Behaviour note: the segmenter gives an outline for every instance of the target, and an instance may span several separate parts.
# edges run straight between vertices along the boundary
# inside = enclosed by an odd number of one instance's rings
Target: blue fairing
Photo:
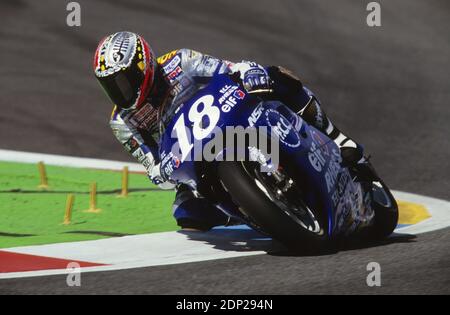
[[[325,209],[328,217],[328,236],[341,233],[339,221],[344,214],[345,207],[338,206],[346,184],[342,178],[348,180],[348,171],[340,166],[340,156],[339,149],[333,141],[316,129],[305,122],[282,103],[275,101],[262,102],[260,98],[247,94],[241,85],[235,83],[227,74],[215,76],[208,85],[183,105],[173,117],[161,139],[161,149],[160,154],[163,168],[166,168],[172,180],[189,185],[195,189],[198,181],[198,171],[195,166],[194,157],[201,158],[201,148],[212,139],[213,128],[219,128],[224,132],[226,126],[258,127],[263,126],[270,127],[283,126],[283,137],[280,141],[280,155],[289,157],[289,161],[302,175],[302,179],[308,183],[305,194],[308,206],[315,209]],[[181,150],[173,150],[180,147],[184,148]]]

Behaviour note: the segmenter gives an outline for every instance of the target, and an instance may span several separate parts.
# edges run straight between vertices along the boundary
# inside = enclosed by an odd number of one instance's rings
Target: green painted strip
[[[46,191],[39,191],[39,175],[37,165],[4,162],[0,162],[0,248],[98,239],[112,236],[161,232],[178,230],[171,213],[172,204],[175,193],[171,191],[162,191],[150,183],[147,177],[141,174],[130,174],[130,193],[128,198],[116,198],[116,193],[120,192],[121,178],[121,172],[49,166],[46,167],[50,189]],[[89,196],[90,182],[97,182],[98,190],[98,207],[103,210],[99,213],[88,213],[84,212],[89,206]],[[66,197],[68,193],[75,193],[75,201],[72,218],[72,224],[65,226],[61,224],[64,217]],[[96,233],[69,233],[72,231],[96,231]]]

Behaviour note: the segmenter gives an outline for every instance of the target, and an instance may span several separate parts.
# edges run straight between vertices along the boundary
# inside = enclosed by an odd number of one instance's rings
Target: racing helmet
[[[138,109],[144,104],[149,92],[154,85],[156,61],[153,53],[149,45],[140,35],[130,32],[118,32],[103,39],[100,43],[96,51],[94,59],[94,72],[100,84],[108,96],[115,105],[122,109]]]

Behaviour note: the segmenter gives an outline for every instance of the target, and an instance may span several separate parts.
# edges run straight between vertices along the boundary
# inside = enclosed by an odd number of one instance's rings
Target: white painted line
[[[77,157],[58,155],[25,152],[5,150],[0,150],[0,161],[24,163],[37,163],[42,161],[49,165],[82,168],[87,168],[111,170],[122,170],[124,166],[128,166],[130,171],[137,172],[145,172],[145,168],[139,163],[135,163],[116,161],[96,159]]]
[[[82,272],[107,271],[176,264],[221,259],[257,255],[282,248],[270,239],[264,239],[255,231],[244,228],[240,229],[214,230],[207,233],[189,232],[170,232],[131,236],[90,241],[2,249],[6,251],[11,252],[72,260],[109,264],[111,266],[105,266],[82,268]],[[0,274],[0,279],[31,277],[49,275],[67,274],[67,270],[47,270],[40,271],[9,273]]]

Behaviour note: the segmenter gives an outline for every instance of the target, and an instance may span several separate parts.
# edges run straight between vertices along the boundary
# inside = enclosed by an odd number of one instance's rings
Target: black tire
[[[378,182],[378,186],[374,184],[373,193],[373,199],[372,204],[375,212],[375,216],[374,223],[370,229],[369,237],[374,240],[381,240],[386,238],[391,235],[397,226],[398,222],[399,215],[398,210],[398,206],[396,201],[389,189],[383,182]],[[383,199],[387,199],[384,202]]]
[[[255,180],[257,178],[251,174],[246,167],[247,164],[243,162],[220,162],[218,168],[218,173],[221,181],[225,189],[231,196],[234,202],[239,205],[243,213],[253,221],[263,231],[275,239],[292,249],[299,250],[316,251],[324,248],[328,243],[327,228],[320,223],[322,232],[314,233],[303,227],[271,200],[264,191],[259,188]]]

